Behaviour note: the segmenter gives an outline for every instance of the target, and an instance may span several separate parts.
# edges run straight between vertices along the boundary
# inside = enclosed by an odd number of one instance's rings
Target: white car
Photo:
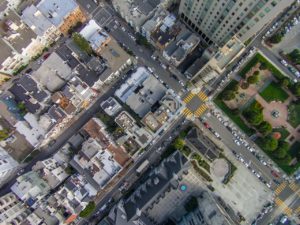
[[[234,141],[236,145],[240,146],[240,142],[239,141],[235,139]]]
[[[288,66],[288,63],[284,60],[279,61],[285,66]]]

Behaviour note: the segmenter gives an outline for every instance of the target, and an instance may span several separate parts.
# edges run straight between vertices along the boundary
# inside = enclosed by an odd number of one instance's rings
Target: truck
[[[148,169],[149,165],[150,164],[148,160],[147,159],[142,163],[141,164],[136,170],[137,174],[140,175]]]

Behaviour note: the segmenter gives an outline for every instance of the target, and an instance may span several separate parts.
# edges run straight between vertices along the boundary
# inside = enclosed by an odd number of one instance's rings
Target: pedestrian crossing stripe
[[[300,213],[300,206],[295,210],[295,214],[296,214]]]
[[[188,116],[192,114],[194,114],[187,108],[186,107],[183,111],[183,115]]]
[[[198,94],[198,96],[202,101],[206,101],[208,97],[207,96],[204,92],[200,91]]]
[[[284,203],[282,200],[277,197],[275,200],[275,204],[279,206],[283,205]]]
[[[275,194],[279,195],[285,188],[287,185],[286,183],[281,183],[277,188],[275,191]]]
[[[299,189],[298,185],[294,182],[290,184],[289,187],[295,192]]]
[[[291,208],[287,207],[284,209],[284,213],[289,216],[293,215],[292,214],[292,212]]]
[[[200,116],[206,111],[208,107],[205,105],[201,105],[194,114],[196,116],[194,117],[199,117]]]
[[[185,97],[183,101],[186,103],[188,103],[190,100],[191,102],[191,100],[194,96],[195,95],[191,92],[188,94],[189,95]]]

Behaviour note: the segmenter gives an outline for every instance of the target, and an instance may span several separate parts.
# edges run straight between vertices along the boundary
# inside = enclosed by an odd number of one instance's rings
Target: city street
[[[275,184],[273,180],[277,180],[277,182],[281,182],[284,180],[282,179],[276,178],[272,175],[271,171],[274,169],[268,166],[264,165],[248,150],[247,150],[245,146],[241,144],[240,146],[235,143],[234,140],[236,139],[232,133],[215,117],[212,115],[208,116],[207,113],[205,117],[205,122],[210,126],[212,130],[217,131],[220,135],[221,133],[221,139],[222,143],[228,147],[231,151],[234,151],[241,156],[245,161],[250,163],[250,168],[259,173],[264,180],[271,184],[273,190],[275,190],[277,184]],[[253,147],[258,150],[258,149],[252,141],[252,140],[246,137],[244,139]],[[269,158],[265,157],[265,161],[269,160],[267,159]],[[252,175],[255,176],[255,174]]]

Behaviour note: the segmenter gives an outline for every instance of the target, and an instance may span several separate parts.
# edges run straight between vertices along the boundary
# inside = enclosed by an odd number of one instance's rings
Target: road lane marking
[[[285,181],[284,183],[281,183],[277,188],[275,191],[275,194],[278,195],[285,189],[287,185]]]
[[[206,101],[208,97],[207,96],[204,92],[200,91],[198,94],[198,96],[202,101]]]
[[[290,189],[291,189],[295,192],[297,192],[299,188],[297,184],[294,182],[289,185]]]

